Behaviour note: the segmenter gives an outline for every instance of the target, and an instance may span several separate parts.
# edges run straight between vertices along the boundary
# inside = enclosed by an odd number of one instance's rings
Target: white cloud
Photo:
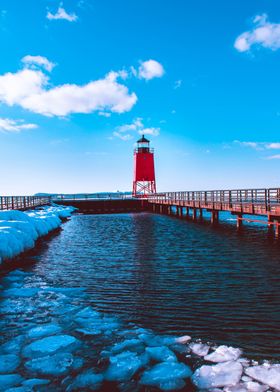
[[[107,112],[100,111],[99,113],[98,111],[98,115],[101,116],[108,118],[111,116],[111,113]]]
[[[56,13],[52,14],[49,10],[46,17],[50,20],[66,20],[70,22],[72,22],[77,21],[78,17],[75,13],[67,13],[65,9],[64,10],[63,5],[61,2]]]
[[[49,87],[49,77],[40,70],[24,69],[14,73],[7,73],[0,76],[0,102],[4,103],[10,106],[14,105],[18,105],[27,110],[47,116],[66,116],[72,113],[89,113],[94,111],[123,113],[129,111],[137,101],[137,97],[135,93],[130,93],[127,87],[117,81],[118,75],[111,72],[102,79],[90,82],[84,85],[66,84],[54,87]]]
[[[164,70],[163,66],[158,62],[154,60],[151,59],[146,61],[142,62],[138,70],[138,77],[141,79],[149,80],[155,78],[159,78],[163,76],[165,71]]]
[[[134,137],[129,133],[127,132],[135,132],[142,135],[143,134],[155,136],[158,136],[160,133],[160,128],[150,127],[144,127],[143,120],[142,118],[135,118],[131,124],[125,124],[117,127],[113,134],[114,137],[117,137],[125,141],[130,140]]]
[[[244,142],[236,140],[233,142],[236,143],[245,147],[249,147],[254,149],[257,150],[275,150],[279,149],[280,151],[280,142],[251,142],[253,141],[248,142]]]
[[[125,124],[118,127],[117,126],[117,131],[121,133],[123,133],[129,131],[136,131],[142,128],[143,128],[142,118],[135,118],[131,124]]]
[[[0,75],[0,102],[5,103],[11,106],[17,104],[24,107],[24,102],[28,97],[33,96],[37,96],[41,93],[48,82],[48,77],[40,71],[36,70],[25,69],[14,73],[9,72],[3,75]]]
[[[127,141],[132,139],[132,135],[128,134],[123,134],[119,132],[115,131],[113,132],[113,136],[117,137],[124,141]]]
[[[176,89],[180,88],[182,84],[182,80],[179,80],[175,81],[174,85],[174,89]]]
[[[280,143],[278,142],[274,142],[266,144],[266,148],[269,149],[280,149]]]
[[[258,15],[253,19],[254,28],[241,34],[235,41],[234,46],[238,51],[243,52],[249,51],[253,45],[261,46],[272,50],[276,50],[280,48],[280,23],[273,23],[269,22],[267,14]]]
[[[271,160],[276,159],[280,159],[280,154],[278,154],[276,155],[269,156],[265,159]]]
[[[133,74],[130,68],[129,72],[124,69],[117,71],[111,71],[103,78],[89,82],[83,85],[71,84],[64,84],[56,86],[52,86],[50,82],[50,78],[45,71],[51,72],[55,64],[45,57],[28,55],[22,58],[22,62],[25,68],[13,73],[10,72],[0,75],[0,103],[4,103],[10,106],[17,105],[32,112],[41,114],[45,116],[66,116],[72,113],[90,113],[96,111],[102,116],[109,117],[112,112],[121,113],[129,111],[137,103],[137,97],[135,93],[128,90],[123,81]],[[146,80],[163,75],[163,67],[153,59],[143,62],[135,76]],[[143,128],[143,124],[133,124],[134,127]]]
[[[138,133],[142,135],[142,134],[146,135],[159,136],[160,132],[160,128],[157,128],[151,127],[149,128],[145,128],[138,131]]]
[[[51,72],[55,65],[54,63],[50,62],[47,58],[42,56],[38,56],[26,55],[27,56],[23,57],[21,61],[27,66],[31,66],[32,67],[36,66],[40,66],[47,70],[47,71]]]
[[[7,118],[0,118],[0,131],[13,132],[19,132],[23,130],[34,129],[38,127],[36,124],[28,123],[24,123],[24,121],[22,120],[15,120]]]

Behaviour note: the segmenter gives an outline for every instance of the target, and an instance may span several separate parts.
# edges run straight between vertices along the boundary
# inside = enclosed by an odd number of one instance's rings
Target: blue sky
[[[65,193],[130,190],[132,185],[133,146],[140,133],[146,133],[155,148],[156,171],[158,190],[193,190],[250,187],[279,187],[280,145],[280,81],[279,74],[280,52],[280,6],[278,0],[227,0],[200,1],[164,0],[66,0],[62,3],[55,0],[0,0],[0,194],[32,194],[38,192]]]

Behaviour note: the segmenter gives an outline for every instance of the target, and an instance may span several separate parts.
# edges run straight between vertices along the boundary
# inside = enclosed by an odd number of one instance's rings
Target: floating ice
[[[92,328],[93,329],[87,329],[80,328],[76,329],[76,331],[77,332],[85,336],[92,336],[99,335],[101,334],[101,330],[100,329],[96,329]]]
[[[45,379],[33,378],[34,379],[29,379],[22,382],[22,385],[25,386],[33,388],[34,387],[42,385],[46,385],[50,383],[50,380]]]
[[[204,357],[205,360],[213,362],[223,362],[234,361],[238,359],[241,356],[242,352],[241,350],[237,348],[229,347],[222,345],[217,348],[214,352]]]
[[[206,344],[197,343],[194,343],[190,344],[191,351],[196,355],[203,357],[207,355],[209,351],[210,347]]]
[[[9,354],[10,353],[17,354],[20,352],[24,342],[25,338],[23,335],[20,335],[4,343],[0,346],[0,353],[5,353]]]
[[[243,368],[239,362],[230,361],[216,364],[211,366],[205,365],[196,370],[192,378],[193,381],[196,386],[201,389],[206,388],[222,387],[229,386],[233,386],[239,382],[242,374]]]
[[[80,374],[76,377],[74,382],[67,388],[67,392],[70,391],[76,391],[74,390],[80,391],[82,387],[82,389],[91,390],[95,390],[99,389],[103,381],[103,376],[102,374],[98,374],[92,371],[91,369]]]
[[[132,377],[144,364],[139,356],[135,353],[127,351],[122,353],[115,356],[110,357],[110,363],[107,369],[104,374],[104,378],[108,381],[129,381]]]
[[[223,392],[265,392],[267,391],[269,387],[264,385],[261,385],[258,383],[250,381],[251,382],[239,383],[234,386],[226,387],[223,390]]]
[[[274,388],[278,390],[280,390],[280,364],[273,364],[271,365],[266,363],[262,365],[250,367],[245,370],[245,373],[249,376],[256,380],[268,385],[269,387]]]
[[[100,312],[99,314],[96,310],[95,312],[91,307],[87,307],[83,309],[76,313],[76,317],[79,318],[87,318],[85,319],[92,318],[96,318],[100,317]]]
[[[20,363],[20,360],[18,356],[13,354],[7,354],[5,355],[0,355],[0,373],[10,373],[16,370]]]
[[[79,343],[79,342],[75,337],[68,335],[58,335],[52,336],[47,337],[37,340],[26,346],[23,350],[23,355],[30,358],[35,357],[33,358],[42,356],[56,353],[63,350],[63,351],[70,352],[76,349]]]
[[[20,299],[12,299],[14,300],[9,299],[5,299],[0,302],[0,313],[3,314],[11,314],[9,315],[22,313],[26,314],[34,312],[36,310],[35,306],[29,303],[26,303]]]
[[[36,373],[40,375],[46,375],[59,376],[67,374],[68,371],[71,370],[74,365],[74,356],[70,353],[57,353],[59,354],[50,355],[30,360],[25,363],[25,367],[32,372]]]
[[[144,332],[146,333],[142,333],[138,336],[140,340],[144,342],[147,346],[153,347],[157,347],[167,345],[171,345],[177,342],[177,339],[173,337],[167,336],[157,336],[149,332]]]
[[[13,387],[6,390],[5,392],[31,392],[33,391],[30,387],[26,386],[21,386],[17,387]]]
[[[152,360],[160,362],[173,361],[177,361],[177,358],[175,354],[167,347],[163,346],[164,347],[147,347],[146,350],[147,353]]]
[[[39,290],[38,288],[13,288],[5,290],[1,293],[2,298],[3,297],[32,297],[38,294]]]
[[[35,241],[40,237],[47,234],[61,225],[61,219],[63,219],[70,216],[74,209],[73,207],[53,206],[50,206],[35,210],[23,212],[17,211],[0,211],[0,265],[3,260],[12,258],[25,251],[34,247],[35,245]]]
[[[186,344],[187,343],[191,340],[191,337],[187,335],[182,336],[175,339],[176,343]]]
[[[156,386],[160,388],[165,390],[176,389],[180,389],[184,384],[183,379],[189,378],[192,374],[191,369],[186,365],[182,363],[174,362],[163,362],[154,366],[150,369],[144,372],[141,378],[140,383],[144,385]]]
[[[0,375],[0,391],[5,391],[9,388],[16,386],[18,386],[23,380],[23,379],[20,375],[16,374],[7,374],[5,375]]]
[[[61,327],[56,324],[51,323],[49,324],[41,325],[33,328],[29,330],[28,335],[29,338],[34,339],[35,339],[51,335],[62,332],[61,331]]]
[[[122,342],[118,343],[117,343],[112,347],[111,351],[114,353],[118,353],[125,350],[130,349],[136,348],[140,346],[144,349],[143,343],[138,339],[129,339]]]

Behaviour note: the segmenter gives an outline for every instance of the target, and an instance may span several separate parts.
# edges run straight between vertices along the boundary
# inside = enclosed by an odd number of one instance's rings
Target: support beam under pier
[[[211,213],[211,224],[215,225],[216,224],[219,222],[219,211],[215,210],[212,210]]]
[[[237,228],[239,229],[243,226],[243,222],[242,215],[238,215],[237,218]]]
[[[197,209],[195,208],[193,208],[193,213],[192,217],[193,221],[196,221],[197,217]]]

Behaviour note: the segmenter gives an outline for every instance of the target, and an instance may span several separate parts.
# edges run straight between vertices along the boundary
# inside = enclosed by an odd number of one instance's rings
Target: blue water
[[[25,265],[25,270],[34,272],[34,280],[39,277],[53,286],[72,287],[85,287],[90,302],[94,307],[102,312],[116,316],[127,323],[132,322],[156,332],[180,335],[188,334],[204,341],[208,341],[241,347],[247,356],[257,359],[279,359],[280,321],[280,244],[267,232],[267,228],[246,227],[239,233],[232,222],[225,221],[215,228],[206,223],[194,222],[165,216],[144,213],[138,214],[94,215],[77,215],[63,225],[63,230],[42,243],[32,254],[19,261]]]

